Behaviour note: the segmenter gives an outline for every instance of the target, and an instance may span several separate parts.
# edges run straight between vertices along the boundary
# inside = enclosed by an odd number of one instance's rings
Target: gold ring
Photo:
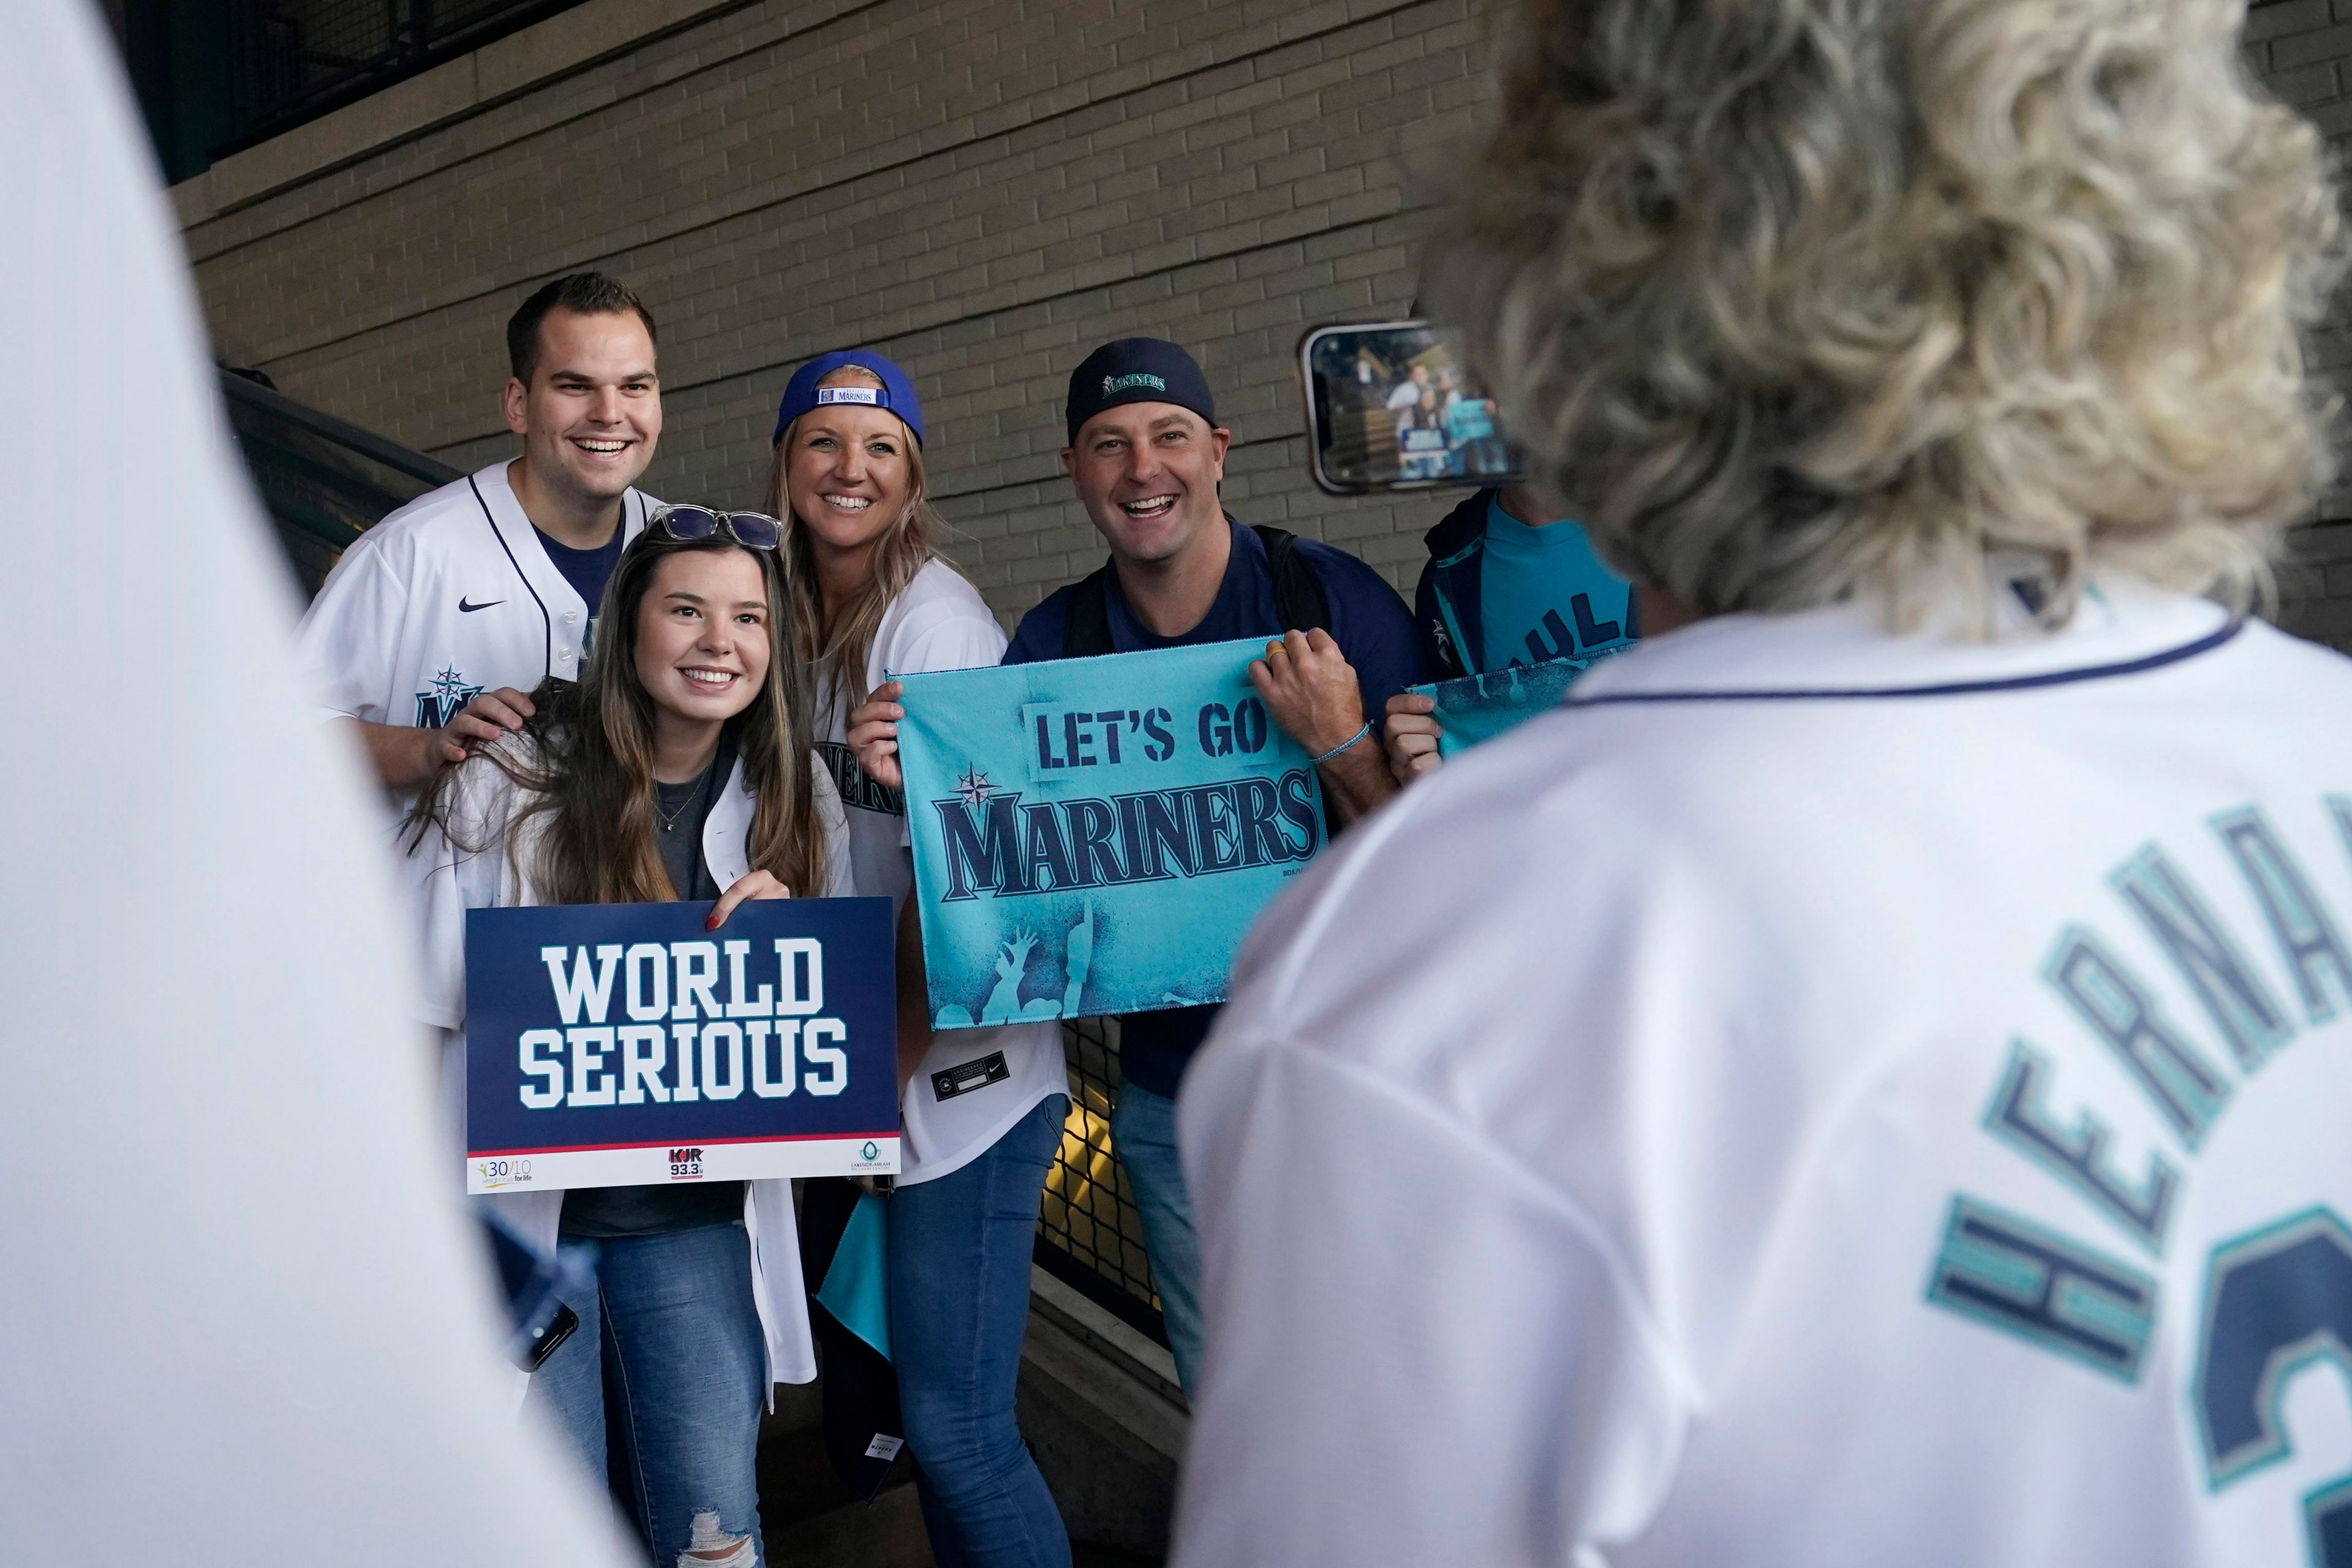
[[[1286,653],[1286,648],[1283,640],[1278,638],[1268,642],[1266,648],[1266,657],[1270,658]]]

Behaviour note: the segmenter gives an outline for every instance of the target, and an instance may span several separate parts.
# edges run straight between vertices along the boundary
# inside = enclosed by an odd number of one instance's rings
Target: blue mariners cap
[[[1072,445],[1086,422],[1108,408],[1136,402],[1156,402],[1175,405],[1198,414],[1213,426],[1217,425],[1211,391],[1199,365],[1182,347],[1162,340],[1140,337],[1115,340],[1092,352],[1070,377],[1066,405],[1067,437]]]
[[[919,403],[911,378],[892,361],[869,348],[831,352],[812,359],[794,371],[782,395],[771,446],[780,441],[793,420],[821,405],[840,404],[878,406],[896,414],[906,425],[919,446],[923,443],[924,430]],[[848,385],[820,387],[817,383],[835,370],[853,365],[866,369],[881,380],[882,386]]]

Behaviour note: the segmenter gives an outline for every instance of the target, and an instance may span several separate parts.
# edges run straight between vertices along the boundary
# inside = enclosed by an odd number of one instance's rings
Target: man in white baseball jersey
[[[633,488],[654,456],[662,423],[653,317],[618,280],[591,271],[560,278],[532,293],[508,323],[510,376],[503,395],[503,416],[523,450],[431,492],[390,514],[345,551],[303,617],[301,656],[333,711],[354,721],[381,779],[390,789],[413,789],[463,755],[465,743],[517,728],[532,709],[526,693],[548,679],[576,679],[606,579],[621,552],[659,503]]]
[[[1496,122],[1438,269],[1545,488],[1648,593],[1704,617],[1593,670],[1562,709],[1452,764],[1362,826],[1265,917],[1183,1094],[1179,1126],[1204,1247],[1207,1355],[1177,1529],[1181,1568],[1705,1564],[1822,1567],[2352,1564],[2352,665],[2242,616],[2278,523],[2306,506],[2322,434],[2295,354],[2336,222],[2313,128],[2252,92],[2233,47],[2239,6],[2205,0],[1778,0],[1662,9],[1651,0],[1532,0]]]

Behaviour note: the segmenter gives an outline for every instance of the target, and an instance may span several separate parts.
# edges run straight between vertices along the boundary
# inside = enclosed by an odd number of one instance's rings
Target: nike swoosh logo
[[[480,604],[470,603],[461,595],[459,609],[460,613],[472,613],[502,605],[505,601],[491,601]]]

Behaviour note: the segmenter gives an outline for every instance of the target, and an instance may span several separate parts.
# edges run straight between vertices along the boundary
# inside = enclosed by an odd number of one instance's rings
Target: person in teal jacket
[[[1599,558],[1580,523],[1569,518],[1534,523],[1545,511],[1526,486],[1474,491],[1424,536],[1431,558],[1422,570],[1415,595],[1415,618],[1423,665],[1439,680],[1622,649],[1641,636],[1631,584]],[[1438,765],[1437,729],[1432,699],[1407,691],[1390,700],[1384,726],[1388,761],[1400,784]]]

